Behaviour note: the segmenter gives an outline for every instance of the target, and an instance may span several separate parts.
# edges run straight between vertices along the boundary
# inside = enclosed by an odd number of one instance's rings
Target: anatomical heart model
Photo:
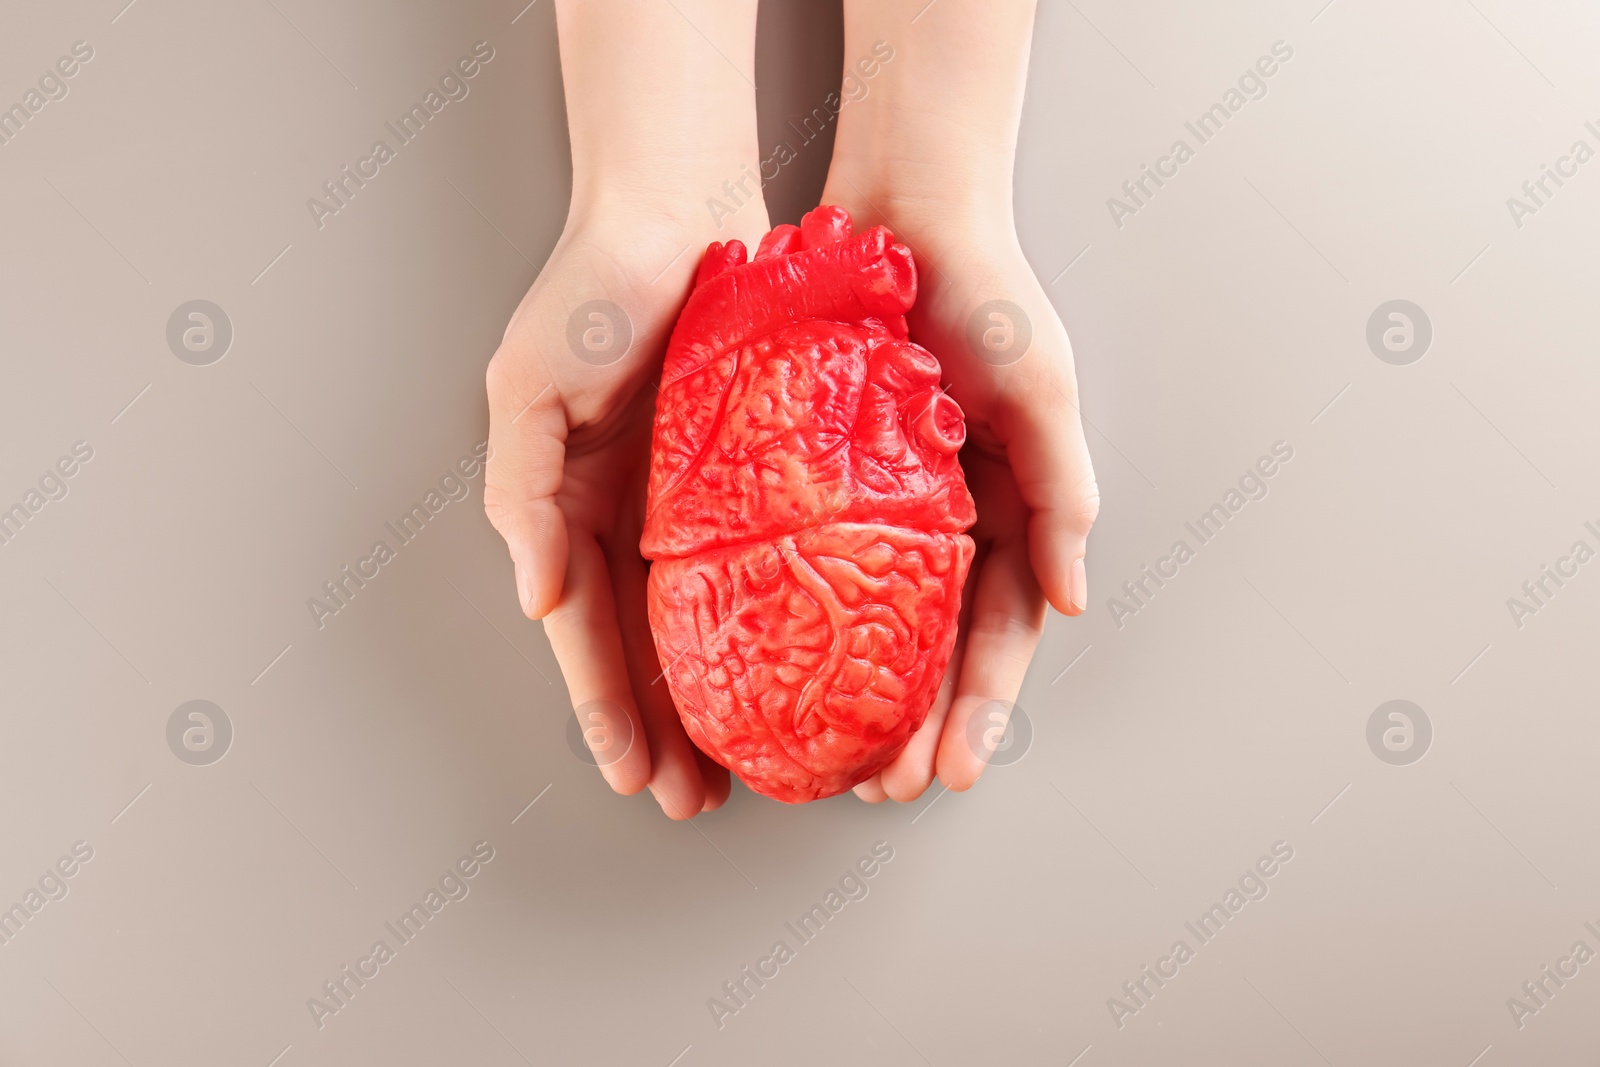
[[[655,422],[642,553],[651,560],[648,612],[661,664],[687,732],[701,749],[761,793],[793,804],[842,793],[885,767],[923,723],[942,680],[955,641],[962,586],[972,557],[975,511],[957,456],[965,438],[964,414],[941,388],[938,360],[908,339],[905,315],[916,299],[916,274],[911,252],[881,226],[852,236],[849,215],[826,205],[766,235],[752,261],[739,241],[710,245],[667,349]]]

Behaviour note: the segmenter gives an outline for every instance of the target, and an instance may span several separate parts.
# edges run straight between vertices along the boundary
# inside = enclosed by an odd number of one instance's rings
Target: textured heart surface
[[[751,261],[740,241],[710,245],[668,346],[654,426],[643,554],[651,560],[647,611],[665,678],[690,738],[757,792],[794,804],[844,792],[888,765],[926,718],[951,656],[973,542],[964,534],[976,518],[957,455],[966,435],[961,408],[941,389],[939,362],[908,338],[905,316],[916,300],[916,272],[910,251],[881,226],[852,236],[849,215],[826,205],[768,233]]]

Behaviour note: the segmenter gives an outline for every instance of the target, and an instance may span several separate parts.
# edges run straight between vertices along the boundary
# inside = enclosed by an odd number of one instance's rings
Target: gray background
[[[1016,189],[1024,247],[1072,332],[1105,507],[1091,544],[1089,614],[1052,620],[1021,699],[1036,729],[1031,751],[965,795],[872,807],[848,797],[791,809],[736,789],[728,806],[690,825],[668,824],[649,795],[619,799],[567,749],[565,693],[540,627],[519,617],[505,550],[481,514],[481,477],[320,631],[304,604],[485,436],[482,367],[560,230],[570,181],[551,4],[437,4],[98,0],[8,7],[0,19],[0,100],[10,103],[80,38],[96,56],[0,155],[0,502],[9,507],[80,439],[95,456],[1,553],[0,905],[15,902],[78,839],[95,855],[0,953],[0,1062],[22,1064],[674,1063],[1047,1064],[1572,1064],[1600,1054],[1600,962],[1589,964],[1519,1031],[1505,1002],[1600,923],[1594,657],[1600,563],[1590,563],[1519,629],[1505,602],[1600,520],[1593,315],[1600,161],[1591,161],[1518,229],[1504,202],[1600,118],[1600,17],[1591,5],[1454,0],[1196,4],[1047,0],[1039,13]],[[762,13],[763,151],[837,82],[839,16],[797,1]],[[497,51],[471,88],[319,232],[304,203],[481,38]],[[305,1002],[481,839],[497,854],[442,913],[319,1032]],[[1114,226],[1105,201],[1281,38],[1295,57],[1142,211]],[[1280,439],[1295,458],[1120,630],[1105,602]],[[880,839],[894,861],[720,1031],[705,1005]],[[1296,850],[1269,887],[1119,1030],[1106,1004],[1280,839]],[[178,361],[164,340],[168,315],[191,298],[219,303],[236,331],[225,359],[201,368]],[[1392,298],[1425,308],[1435,336],[1421,361],[1393,367],[1367,349],[1367,317]],[[1368,750],[1368,716],[1396,697],[1425,709],[1435,735],[1421,762],[1391,767]],[[168,716],[197,697],[225,708],[235,735],[222,761],[193,767],[167,748]],[[816,143],[769,190],[776,218],[793,218],[819,190],[828,148]],[[911,3],[896,49],[918,48]]]

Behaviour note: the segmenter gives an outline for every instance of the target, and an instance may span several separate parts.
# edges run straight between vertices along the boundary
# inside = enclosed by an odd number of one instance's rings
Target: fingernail
[[[515,583],[520,604],[525,615],[529,612],[532,599],[531,581],[527,569],[519,562],[514,560]]]
[[[682,814],[675,805],[671,805],[661,792],[651,782],[647,787],[665,814],[671,819],[682,819]]]
[[[1081,614],[1086,608],[1087,600],[1087,581],[1085,564],[1083,558],[1075,560],[1072,567],[1068,593],[1069,601],[1075,613]]]

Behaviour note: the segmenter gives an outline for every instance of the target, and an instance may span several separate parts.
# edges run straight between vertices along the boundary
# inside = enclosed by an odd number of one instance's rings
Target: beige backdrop
[[[540,626],[521,619],[470,456],[485,434],[482,367],[560,230],[570,179],[550,0],[435,4],[91,0],[12,6],[0,16],[0,105],[19,104],[0,144],[0,508],[14,510],[0,547],[0,811],[0,985],[0,1062],[8,1064],[891,1064],[1569,1064],[1600,1051],[1600,792],[1596,788],[1600,498],[1593,319],[1600,196],[1600,14],[1580,2],[1309,0],[1215,4],[1045,0],[1038,21],[1016,192],[1025,248],[1073,333],[1105,505],[1090,554],[1091,611],[1053,620],[1020,701],[1033,730],[970,794],[872,808],[847,797],[792,810],[738,789],[725,810],[669,825],[648,795],[619,799],[569,750],[566,696]],[[795,0],[762,13],[763,148],[837,84],[839,15]],[[481,41],[475,77],[320,226],[307,205]],[[382,538],[395,554],[320,628],[305,605]],[[777,216],[793,218],[818,191],[828,147],[808,145],[769,190]],[[789,929],[861,860],[873,872],[810,941]],[[386,530],[433,489],[438,511],[408,544]],[[1229,519],[1205,541],[1187,526],[1220,503]],[[918,48],[913,2],[895,49]],[[1216,103],[1220,133],[1189,130]]]

